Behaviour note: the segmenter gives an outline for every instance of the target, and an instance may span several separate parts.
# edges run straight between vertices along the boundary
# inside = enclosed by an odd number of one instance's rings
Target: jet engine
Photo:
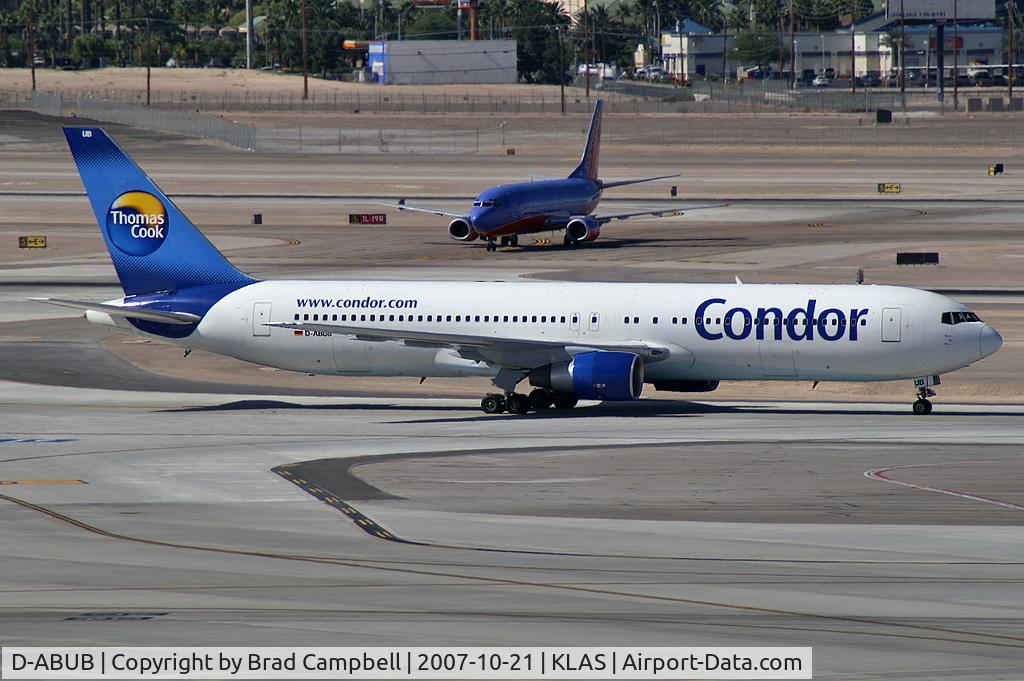
[[[461,241],[474,241],[478,236],[478,234],[465,219],[458,218],[451,221],[448,230],[449,234],[453,239]]]
[[[579,243],[593,241],[599,237],[600,233],[600,227],[596,220],[590,216],[574,218],[567,224],[565,232],[566,238],[570,243]]]
[[[656,390],[678,392],[708,392],[715,391],[719,386],[719,380],[665,380],[663,381],[654,381],[653,383]]]
[[[626,401],[639,399],[644,381],[644,365],[639,356],[633,353],[606,351],[580,353],[567,362],[558,362],[533,369],[529,374],[529,383],[534,386],[573,395],[581,399],[612,400]]]

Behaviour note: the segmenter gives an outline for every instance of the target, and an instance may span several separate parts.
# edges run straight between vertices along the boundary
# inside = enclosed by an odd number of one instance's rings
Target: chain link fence
[[[191,112],[171,110],[97,99],[90,97],[78,96],[75,103],[75,115],[79,118],[120,124],[153,131],[174,133],[217,140],[242,149],[252,150],[256,148],[253,126],[243,125],[212,116]]]
[[[63,96],[59,93],[44,93],[36,91],[32,93],[32,110],[39,114],[49,116],[60,118],[64,116],[64,104]]]

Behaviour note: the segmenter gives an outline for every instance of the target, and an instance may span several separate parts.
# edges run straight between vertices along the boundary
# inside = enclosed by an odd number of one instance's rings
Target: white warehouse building
[[[688,20],[680,31],[664,32],[661,37],[662,61],[667,72],[674,77],[689,80],[708,78],[720,79],[723,71],[723,43],[726,49],[725,72],[732,79],[740,68],[757,66],[738,63],[730,53],[733,46],[733,35],[726,38]],[[796,71],[799,76],[806,71],[821,73],[830,68],[840,77],[849,78],[851,63],[851,28],[847,26],[826,32],[799,32],[795,34]],[[880,12],[853,24],[853,43],[855,62],[855,76],[882,75],[892,72],[898,67],[898,59],[884,39],[887,32],[898,27],[898,21],[888,19]],[[1005,63],[1005,31],[999,26],[983,24],[958,26],[958,62],[962,75],[972,65]],[[934,26],[907,25],[905,55],[908,68],[936,67],[937,60]],[[951,70],[953,63],[953,27],[947,24],[945,31],[945,66]],[[789,33],[784,35],[785,48],[789,47]],[[773,70],[780,69],[777,61],[771,65]],[[791,66],[787,63],[784,70],[788,72]]]

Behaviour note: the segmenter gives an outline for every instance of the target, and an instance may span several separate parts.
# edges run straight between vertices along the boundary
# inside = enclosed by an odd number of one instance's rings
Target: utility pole
[[[795,27],[795,0],[790,0],[789,5],[790,41],[791,74],[790,83],[791,90],[796,88],[796,50]]]
[[[565,116],[566,110],[565,90],[564,47],[563,34],[561,25],[556,27],[559,44],[559,78],[561,102],[561,114]]]
[[[253,69],[253,63],[255,39],[254,32],[253,4],[252,0],[246,0],[245,4],[246,42],[246,69]]]
[[[856,92],[856,41],[855,26],[857,18],[857,0],[852,0],[851,21],[850,31],[851,39],[851,71],[850,76],[851,92]]]
[[[904,0],[900,0],[900,30],[899,59],[899,74],[898,78],[901,96],[902,111],[906,112],[906,70],[905,47],[906,38],[905,31],[905,23]]]
[[[30,0],[29,11],[28,34],[29,49],[28,49],[31,68],[31,87],[33,94],[36,90],[35,55],[34,30],[35,16],[35,0]]]
[[[1007,4],[1008,51],[1008,97],[1010,101],[1010,107],[1012,108],[1014,77],[1014,56],[1015,52],[1014,41],[1014,35],[1013,12],[1014,5],[1012,1]]]
[[[958,111],[958,55],[959,51],[958,36],[958,5],[957,0],[953,0],[953,97],[954,111]]]
[[[589,50],[589,17],[587,0],[584,0],[584,22],[583,27],[584,31],[583,46],[584,57],[585,85],[585,90],[589,111],[590,97],[590,74],[589,63],[590,59]]]
[[[151,100],[151,18],[147,17],[146,22],[147,27],[146,38],[146,54],[145,58],[146,64],[146,107],[150,106]]]
[[[306,0],[301,0],[302,43],[303,73],[303,101],[308,100],[308,48],[307,21]]]

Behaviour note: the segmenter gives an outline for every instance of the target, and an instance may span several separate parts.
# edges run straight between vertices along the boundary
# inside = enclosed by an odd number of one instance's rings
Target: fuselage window
[[[860,321],[860,325],[862,326],[866,326],[866,319],[861,319]]]
[[[595,315],[591,317],[590,323],[593,324],[597,324],[598,320],[598,317]]]
[[[360,321],[366,321],[366,315],[364,314],[360,316]]]
[[[309,320],[309,314],[305,314],[303,317],[304,322]]]
[[[547,316],[542,316],[541,318],[541,322],[544,323],[548,322],[547,321]]]
[[[672,323],[673,325],[678,324],[678,319],[677,317],[673,317],[672,319]]]
[[[658,325],[658,317],[654,317],[652,320],[652,323],[656,325],[657,323]]]
[[[300,318],[300,316],[297,312],[294,316],[294,320],[298,321]]]
[[[509,317],[510,316],[506,315],[503,317],[503,321],[507,323],[509,321]]]
[[[457,322],[461,322],[461,315],[456,315],[455,320]]]
[[[629,324],[630,320],[631,319],[627,316],[625,317],[624,318],[624,324]]]
[[[538,318],[537,317],[535,314],[533,317],[532,315],[532,322],[535,323],[536,323]]]
[[[518,322],[518,315],[512,317],[512,321],[515,323]]]
[[[490,316],[489,315],[485,315],[484,317],[484,321],[487,322],[491,321],[490,320]]]
[[[682,325],[686,325],[687,323],[687,319],[686,317],[682,317],[681,319],[681,323]]]
[[[318,314],[314,314],[313,317],[313,321],[318,321],[319,317],[319,315]]]
[[[336,321],[338,320],[338,316],[337,314],[333,314],[332,317],[332,321]]]
[[[447,315],[446,320],[447,321],[449,322],[452,321],[452,315]]]
[[[479,322],[481,321],[481,317],[480,315],[476,315],[475,318],[475,322]]]
[[[395,322],[395,315],[390,315],[388,320],[393,322],[394,320]]]
[[[342,321],[347,321],[347,316],[348,315],[344,314],[340,316]]]
[[[428,322],[429,322],[433,321],[432,316],[433,315],[427,315],[426,320]]]

